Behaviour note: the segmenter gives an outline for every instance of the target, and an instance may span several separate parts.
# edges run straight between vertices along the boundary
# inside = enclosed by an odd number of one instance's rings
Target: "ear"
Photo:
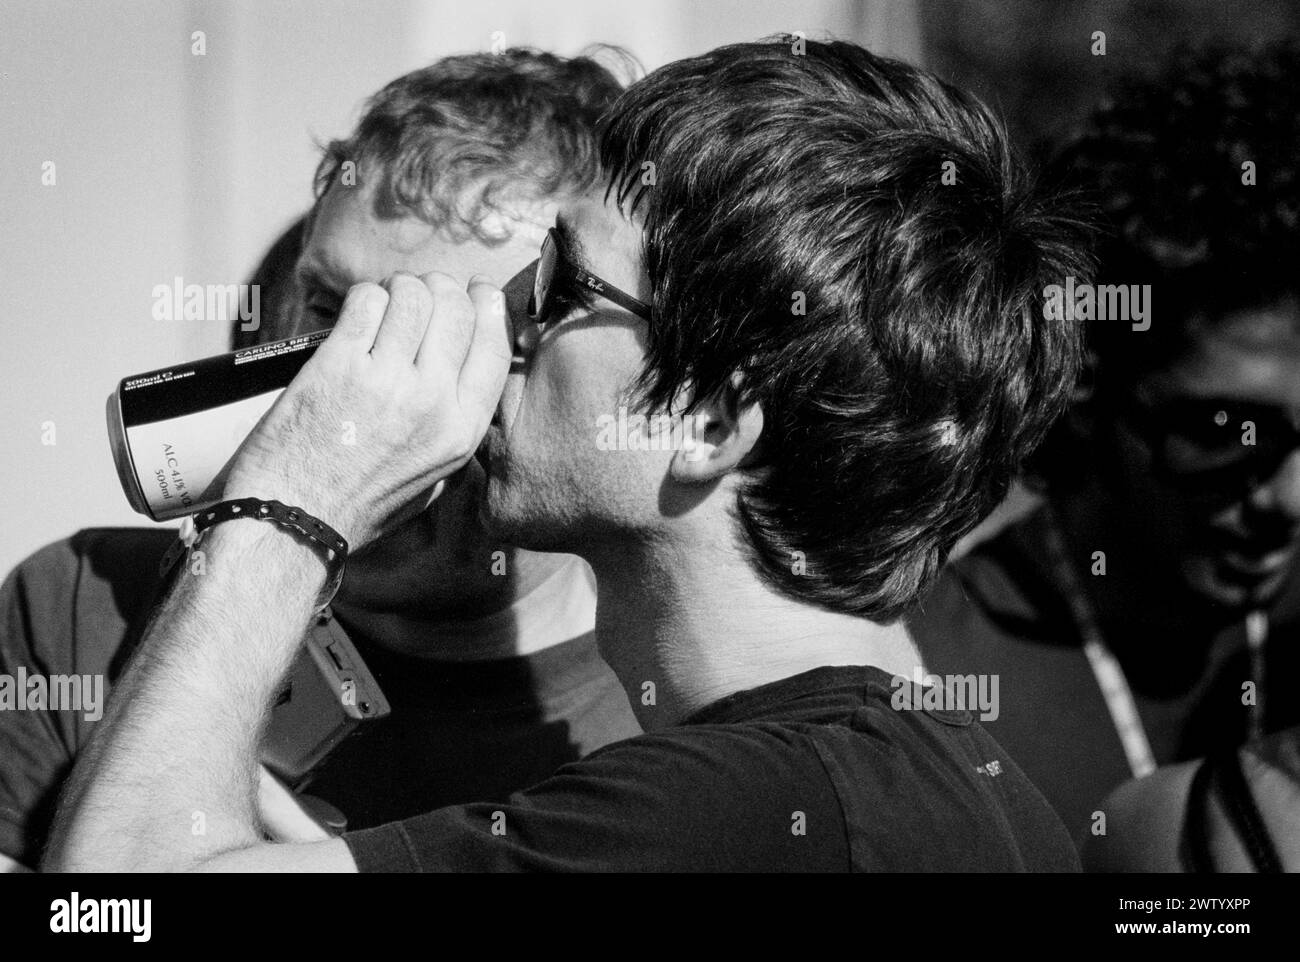
[[[764,423],[762,409],[756,402],[742,402],[742,377],[738,374],[733,376],[729,384],[714,396],[698,404],[693,414],[684,417],[681,444],[670,463],[670,477],[677,482],[694,484],[714,481],[741,466],[758,445]]]

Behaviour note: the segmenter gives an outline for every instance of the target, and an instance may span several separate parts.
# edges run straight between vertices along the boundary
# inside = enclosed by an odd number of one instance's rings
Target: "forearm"
[[[198,867],[213,856],[252,845],[261,840],[257,810],[257,746],[267,708],[297,649],[326,570],[314,551],[283,530],[264,522],[236,521],[216,526],[204,541],[204,573],[184,572],[147,632],[92,739],[79,758],[66,788],[44,866],[54,870],[183,870]]]
[[[356,870],[342,840],[261,846],[256,803],[257,742],[272,694],[292,660],[327,572],[313,550],[267,522],[239,520],[217,525],[205,543],[206,571],[200,577],[187,572],[152,624],[93,738],[74,767],[44,865],[54,869],[156,869]],[[431,273],[421,278],[398,272],[380,286],[363,282],[350,288],[333,331],[243,443],[227,474],[224,497],[273,496],[330,521],[355,549],[377,538],[386,524],[402,521],[426,504],[437,485],[473,457],[501,395],[513,354],[503,292],[477,278],[465,289],[448,275]],[[338,427],[347,421],[359,427],[357,443],[339,443]]]

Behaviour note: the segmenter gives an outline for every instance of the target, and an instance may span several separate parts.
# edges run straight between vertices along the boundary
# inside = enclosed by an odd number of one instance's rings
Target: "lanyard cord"
[[[1257,610],[1249,613],[1246,617],[1245,626],[1251,666],[1251,678],[1254,683],[1254,701],[1251,707],[1250,718],[1250,740],[1258,739],[1264,734],[1263,723],[1265,716],[1264,694],[1265,682],[1265,647],[1267,642],[1269,627],[1267,613]]]
[[[1133,775],[1139,778],[1154,772],[1157,764],[1125,674],[1118,660],[1106,644],[1088,597],[1067,557],[1062,536],[1049,500],[1045,505],[1047,551],[1059,586],[1064,591],[1073,619],[1083,641],[1084,651],[1099,687]],[[1268,632],[1267,615],[1261,611],[1251,611],[1246,618],[1245,627],[1251,662],[1251,674],[1255,684],[1254,700],[1250,714],[1250,737],[1255,738],[1262,734],[1264,649]]]
[[[1134,777],[1142,777],[1154,771],[1157,765],[1125,674],[1117,659],[1106,644],[1090,603],[1068,560],[1059,528],[1049,501],[1046,507],[1047,527],[1046,538],[1048,551],[1058,585],[1065,593],[1072,617],[1084,643],[1084,651],[1102,694]]]

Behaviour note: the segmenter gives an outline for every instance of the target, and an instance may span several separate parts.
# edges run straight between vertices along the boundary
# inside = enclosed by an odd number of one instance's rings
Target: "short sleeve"
[[[15,568],[0,587],[0,687],[0,768],[0,851],[32,868],[39,859],[39,841],[52,815],[56,790],[71,764],[75,731],[60,712],[19,708],[18,687],[33,675],[48,676],[65,673],[72,662],[73,629],[72,599],[76,590],[77,558],[67,541],[42,549]]]
[[[164,529],[108,528],[88,529],[39,550],[19,564],[0,585],[0,685],[8,688],[0,691],[0,851],[30,867],[36,864],[54,813],[59,788],[102,713],[111,684],[159,593],[158,561],[175,535]],[[17,687],[37,674],[43,677],[47,688],[55,676],[80,676],[82,709],[18,708]]]

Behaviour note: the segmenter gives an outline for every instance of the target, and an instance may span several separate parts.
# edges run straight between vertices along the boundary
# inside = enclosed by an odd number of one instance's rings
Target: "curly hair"
[[[350,161],[366,174],[380,174],[376,211],[385,217],[409,213],[445,229],[452,237],[474,236],[488,244],[505,239],[487,233],[482,221],[500,195],[525,184],[543,197],[587,188],[597,176],[596,129],[598,116],[622,91],[622,82],[600,60],[607,60],[630,78],[640,70],[626,51],[598,44],[586,55],[568,59],[523,48],[510,48],[501,53],[451,56],[395,79],[371,97],[354,133],[326,144],[313,184],[319,200]],[[293,328],[301,296],[292,274],[309,226],[310,214],[287,229],[266,254],[251,279],[261,290],[261,326],[249,332],[236,320],[231,331],[233,349],[281,339]]]
[[[1219,47],[1177,51],[1164,70],[1154,76],[1126,78],[1109,104],[1093,115],[1086,131],[1058,157],[1057,164],[1094,192],[1111,228],[1100,249],[1099,276],[1159,285],[1161,324],[1153,324],[1152,339],[1133,334],[1124,355],[1173,347],[1186,325],[1200,314],[1211,318],[1232,310],[1266,305],[1298,289],[1296,267],[1300,242],[1300,47],[1290,43],[1250,52]],[[1256,183],[1246,184],[1248,169]]]
[[[1242,310],[1268,306],[1300,293],[1300,69],[1300,47],[1289,41],[1249,50],[1218,46],[1178,49],[1157,71],[1127,76],[1051,163],[1051,172],[1063,183],[1087,193],[1101,214],[1105,230],[1099,249],[1099,284],[1150,284],[1155,307],[1149,331],[1134,331],[1126,324],[1098,321],[1086,325],[1093,404],[1119,396],[1137,377],[1179,355],[1194,328]],[[1078,477],[1086,452],[1064,420],[1033,460],[1038,479],[1054,486]]]
[[[644,219],[645,259],[655,306],[641,391],[647,404],[665,407],[688,384],[696,400],[723,389],[739,372],[744,400],[759,403],[765,415],[758,462],[748,473],[734,508],[756,569],[779,590],[823,607],[886,622],[900,617],[934,577],[955,542],[1001,502],[1018,467],[1065,405],[1081,354],[1077,325],[1042,318],[1042,290],[1067,275],[1088,276],[1087,227],[1060,198],[1038,192],[995,118],[974,99],[909,65],[873,55],[852,43],[807,41],[802,55],[780,39],[724,47],[662,68],[628,89],[607,117],[600,149],[614,195]]]
[[[620,60],[629,75],[637,70],[629,55],[615,47],[592,48],[593,56],[567,58],[524,48],[510,48],[499,54],[483,53],[448,57],[392,81],[371,98],[353,135],[328,143],[315,178],[316,196],[323,196],[348,160],[360,171],[377,171],[380,179],[375,201],[380,216],[414,215],[457,236],[476,236],[487,244],[505,239],[484,233],[483,218],[505,194],[524,185],[545,197],[588,188],[597,176],[595,122],[622,90],[622,83],[593,55],[605,52]]]

